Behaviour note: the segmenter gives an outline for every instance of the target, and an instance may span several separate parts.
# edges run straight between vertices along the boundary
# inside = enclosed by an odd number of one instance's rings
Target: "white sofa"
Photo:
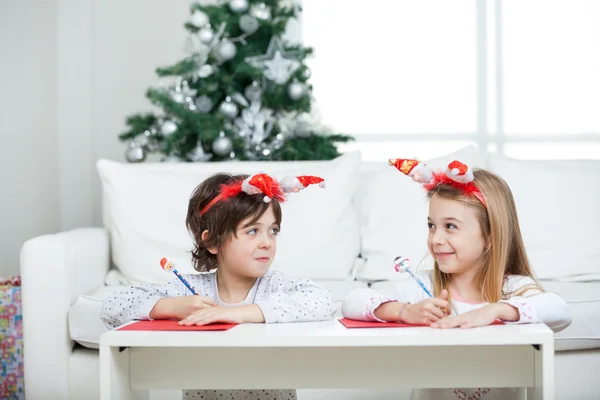
[[[282,234],[278,240],[278,253],[273,267],[290,274],[312,278],[332,290],[336,301],[340,303],[350,290],[368,285],[383,291],[389,290],[393,281],[404,278],[393,272],[392,259],[399,254],[420,261],[425,254],[427,202],[420,187],[386,164],[361,162],[359,153],[349,153],[335,160],[325,162],[223,163],[185,164],[147,164],[131,165],[102,160],[98,164],[103,190],[104,227],[79,229],[33,238],[24,244],[21,254],[21,270],[23,286],[25,385],[27,399],[99,399],[98,338],[106,330],[99,321],[101,300],[119,286],[143,281],[163,282],[173,278],[160,269],[158,262],[163,256],[171,257],[182,271],[192,271],[189,261],[190,238],[184,226],[187,201],[192,190],[206,176],[218,171],[245,172],[266,172],[279,176],[287,173],[318,174],[328,179],[326,189],[310,188],[294,196],[283,208]],[[518,161],[491,154],[485,165],[478,159],[477,147],[470,146],[427,163],[435,168],[455,159],[492,169],[504,177],[513,188],[526,245],[535,271],[545,289],[561,294],[569,303],[573,316],[573,325],[556,336],[556,389],[558,399],[599,399],[600,384],[595,372],[600,370],[600,197],[600,161]],[[299,390],[299,399],[402,399],[409,391]],[[150,398],[178,398],[179,392],[152,392]],[[419,268],[431,268],[431,260],[425,257]]]

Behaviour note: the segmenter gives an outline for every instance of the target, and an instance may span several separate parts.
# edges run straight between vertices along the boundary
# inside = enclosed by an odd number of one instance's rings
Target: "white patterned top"
[[[564,329],[570,325],[571,319],[567,304],[561,297],[554,293],[548,292],[543,292],[538,289],[529,289],[519,296],[511,296],[510,293],[518,292],[522,289],[535,284],[531,277],[512,275],[506,277],[503,288],[503,293],[508,293],[501,302],[507,303],[515,307],[519,312],[520,317],[518,321],[512,322],[504,321],[508,324],[544,323],[556,332]],[[396,283],[393,296],[387,296],[370,289],[361,289],[351,292],[345,300],[342,307],[343,316],[351,319],[371,321],[381,321],[373,314],[381,304],[392,301],[409,302],[413,304],[429,298],[424,291],[413,279]],[[502,400],[520,399],[524,392],[524,388],[458,388],[454,389],[414,389],[411,394],[411,400]],[[462,314],[483,307],[489,303],[472,304],[452,296],[452,315]],[[416,272],[430,292],[433,292],[433,270]]]
[[[326,289],[307,279],[300,279],[289,277],[278,271],[270,271],[264,276],[257,279],[243,302],[235,304],[224,303],[219,297],[215,272],[200,274],[183,275],[199,295],[210,297],[220,306],[237,306],[256,304],[261,308],[266,323],[303,322],[327,320],[332,319],[335,312],[335,308],[331,293]],[[177,279],[166,284],[158,286],[147,284],[138,285],[118,292],[104,302],[101,314],[102,322],[111,329],[134,320],[148,320],[150,312],[160,298],[190,295],[189,291],[181,281]],[[296,400],[296,389],[283,389],[279,390],[183,390],[183,399],[188,400]]]

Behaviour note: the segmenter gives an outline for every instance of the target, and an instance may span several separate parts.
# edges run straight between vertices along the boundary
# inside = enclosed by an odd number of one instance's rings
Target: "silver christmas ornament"
[[[223,40],[218,46],[217,50],[217,54],[220,60],[225,61],[226,61],[230,60],[234,58],[237,52],[237,50],[235,44],[230,41],[226,40]]]
[[[304,96],[306,88],[305,85],[299,82],[292,82],[288,87],[288,93],[289,97],[293,100],[298,100]]]
[[[238,108],[235,103],[232,102],[230,97],[228,96],[227,96],[225,101],[220,105],[219,110],[226,118],[233,119],[237,116],[238,110]]]
[[[198,32],[198,36],[199,40],[203,43],[208,44],[212,41],[214,37],[214,33],[212,29],[207,27],[202,29]]]
[[[209,20],[208,16],[203,12],[198,10],[195,10],[191,17],[191,23],[195,26],[200,28],[208,24]]]
[[[239,24],[241,30],[248,34],[252,34],[257,31],[259,27],[259,23],[257,19],[254,17],[247,15],[242,15],[244,16],[240,17]]]
[[[186,100],[185,99],[184,95],[180,92],[173,92],[171,96],[174,101],[178,103],[182,103]]]
[[[247,10],[248,8],[248,0],[230,0],[229,6],[232,11],[237,13],[241,13]]]
[[[213,106],[213,102],[212,102],[211,98],[205,95],[203,95],[196,99],[195,104],[196,108],[198,112],[204,114],[208,113],[212,110]]]
[[[247,107],[250,105],[246,99],[241,93],[237,92],[231,96],[231,97],[235,102],[245,107]]]
[[[307,79],[310,78],[312,72],[311,71],[308,67],[305,67],[304,71],[302,73],[303,78]]]
[[[200,78],[205,78],[209,76],[213,73],[214,73],[214,67],[208,64],[204,64],[198,69],[197,74]]]
[[[269,136],[274,124],[273,111],[269,109],[263,109],[260,101],[252,101],[251,106],[241,111],[241,116],[235,119],[234,123],[238,131],[238,135],[245,138],[246,142],[254,145],[258,145],[264,141]]]
[[[284,84],[302,64],[297,60],[301,55],[299,51],[285,51],[281,41],[278,37],[273,37],[270,42],[266,54],[244,58],[246,62],[253,66],[264,70],[264,76],[268,79],[278,84]]]
[[[294,133],[296,137],[307,137],[311,135],[311,120],[310,115],[306,113],[301,113],[303,114],[298,115],[295,122],[296,122]]]
[[[161,133],[165,136],[171,135],[173,133],[177,130],[177,126],[174,121],[168,120],[161,125]]]
[[[188,154],[188,158],[192,161],[197,162],[202,162],[209,161],[212,157],[212,155],[210,154],[205,153],[201,143],[198,143],[198,144],[194,150]]]
[[[259,4],[254,4],[250,9],[250,15],[251,15],[259,19],[266,20],[272,19],[271,18],[271,10],[264,4],[266,3],[257,3]]]
[[[259,82],[254,81],[251,85],[247,86],[244,91],[245,98],[252,102],[253,101],[257,101],[261,99],[262,91],[258,83]]]
[[[137,147],[144,147],[148,145],[150,141],[149,137],[151,132],[147,131],[145,133],[139,134],[134,138],[132,143]]]
[[[142,147],[137,147],[133,144],[126,150],[125,155],[125,157],[128,162],[133,163],[142,162],[145,160],[146,156],[146,150]]]
[[[289,112],[285,112],[278,118],[277,122],[282,136],[287,137],[291,137],[295,136],[300,137],[309,137],[316,128],[316,122],[312,119],[310,114],[306,113]]]
[[[220,135],[212,144],[212,149],[213,153],[219,156],[225,156],[229,154],[232,150],[232,143],[231,139],[225,136],[222,131]]]

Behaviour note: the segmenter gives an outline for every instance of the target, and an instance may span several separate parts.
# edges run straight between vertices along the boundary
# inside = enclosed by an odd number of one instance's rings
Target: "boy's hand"
[[[507,320],[518,320],[518,311],[513,307],[504,303],[494,303],[466,313],[455,316],[449,316],[442,319],[431,325],[432,328],[439,328],[443,329],[460,327],[465,329],[489,325],[500,318]],[[516,312],[517,319],[513,318]]]
[[[447,290],[443,290],[439,297],[431,298],[426,299],[414,304],[406,304],[400,312],[399,317],[400,321],[412,324],[422,324],[429,325],[436,322],[441,319],[445,318],[447,314],[446,310],[448,306],[448,294]]]
[[[252,304],[254,305],[227,307],[211,307],[199,310],[193,313],[180,321],[179,324],[188,326],[195,325],[205,325],[218,322],[225,323],[263,322],[264,322],[264,317],[259,306]]]
[[[170,318],[183,319],[197,311],[209,308],[213,308],[216,304],[211,298],[205,296],[193,295],[188,296],[181,296],[170,298],[163,298],[158,301],[150,312],[149,317],[153,319],[168,319]]]

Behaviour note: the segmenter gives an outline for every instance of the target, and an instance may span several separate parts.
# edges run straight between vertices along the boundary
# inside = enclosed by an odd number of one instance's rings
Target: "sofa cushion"
[[[514,196],[525,246],[533,269],[540,279],[578,281],[600,280],[600,161],[523,161],[495,154],[490,156],[490,169],[504,178],[510,186]]]
[[[600,282],[574,282],[540,281],[542,288],[547,291],[557,293],[567,302],[572,318],[572,324],[562,331],[556,333],[555,350],[560,351],[600,348]],[[371,288],[390,297],[394,294],[394,286],[397,281],[384,281],[371,284]],[[406,274],[402,274],[402,279],[409,279]]]
[[[92,294],[79,296],[74,305],[71,306],[68,313],[68,322],[70,338],[85,347],[93,349],[98,349],[100,336],[109,330],[101,321],[100,317],[103,301],[110,296],[116,291],[124,289],[129,285],[122,285],[118,286],[104,286],[100,288]],[[353,290],[367,287],[366,283],[348,279],[343,281],[331,280],[316,280],[316,282],[331,291],[335,303],[337,308],[337,315],[341,317],[341,304],[348,294]],[[115,279],[114,275],[111,280]]]
[[[362,163],[360,174],[360,182],[354,201],[360,225],[361,241],[361,257],[367,259],[364,268],[357,272],[356,278],[367,280],[398,279],[398,275],[394,272],[393,261],[396,256],[401,255],[409,258],[415,266],[423,259],[420,268],[432,268],[432,260],[426,247],[428,204],[425,192],[421,186],[383,161],[376,163]],[[442,157],[425,161],[432,169],[445,168],[449,162],[458,159],[472,166],[480,166],[477,147],[472,145]],[[390,156],[406,156],[401,153]]]
[[[126,164],[101,159],[97,164],[103,188],[103,222],[110,234],[112,261],[127,277],[137,282],[162,283],[174,278],[159,267],[159,260],[164,257],[170,257],[182,274],[193,272],[189,252],[192,248],[192,242],[185,226],[188,199],[194,188],[207,177],[217,172],[246,173],[268,173],[280,178],[287,174],[305,174],[321,176],[327,180],[326,190],[312,186],[298,194],[292,194],[290,201],[282,204],[283,217],[281,234],[278,239],[278,251],[272,267],[288,274],[315,279],[345,279],[349,276],[360,249],[358,222],[351,200],[356,189],[360,152],[351,152],[330,161],[286,162],[160,163]]]

